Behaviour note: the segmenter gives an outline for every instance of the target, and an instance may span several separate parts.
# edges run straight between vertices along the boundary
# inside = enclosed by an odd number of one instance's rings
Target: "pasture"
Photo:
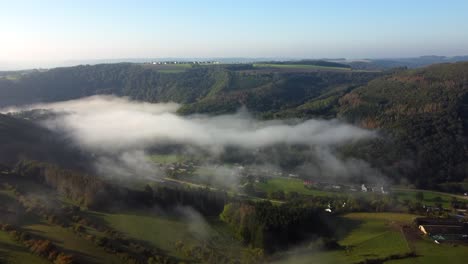
[[[109,226],[123,233],[128,237],[146,242],[172,256],[179,258],[184,258],[179,251],[176,250],[176,242],[180,241],[187,246],[193,246],[205,244],[210,244],[211,247],[221,250],[226,254],[233,254],[233,256],[242,250],[239,242],[232,237],[226,234],[226,230],[224,224],[214,219],[209,221],[204,219],[199,215],[185,208],[186,209],[180,209],[180,213],[185,216],[171,216],[161,212],[157,213],[135,211],[131,212],[112,214],[114,213],[90,212],[93,216],[101,219]]]
[[[150,155],[149,158],[150,160],[156,163],[163,164],[169,164],[173,163],[182,162],[186,160],[185,156],[173,154],[166,154],[168,155],[162,154],[152,154],[154,155]]]
[[[414,202],[420,202],[427,205],[435,205],[439,200],[444,208],[449,208],[451,202],[453,198],[458,198],[456,199],[461,200],[462,198],[446,193],[424,190],[408,189],[394,188],[392,192],[397,196],[400,201],[408,200]],[[420,191],[423,195],[423,200],[421,201],[417,199],[416,194]]]
[[[313,189],[309,189],[304,186],[303,180],[299,179],[287,178],[283,177],[281,178],[273,178],[269,179],[265,182],[256,183],[255,187],[258,189],[267,193],[278,191],[283,191],[286,193],[292,192],[296,192],[303,195],[327,196],[339,195],[341,193],[335,192],[331,192]]]
[[[413,233],[413,238],[409,239],[401,228],[403,226],[411,226],[412,222],[417,215],[393,213],[351,213],[343,216],[341,220],[336,225],[339,239],[338,243],[342,246],[342,249],[336,250],[321,250],[310,246],[295,250],[282,255],[282,259],[274,262],[278,264],[301,263],[356,263],[364,261],[367,259],[382,259],[399,256],[402,259],[386,260],[385,263],[399,264],[426,263],[465,263],[468,258],[468,247],[461,245],[443,244],[437,245],[431,240],[426,238],[419,234],[415,227],[410,227]],[[408,257],[406,254],[412,251],[413,249],[416,257]]]

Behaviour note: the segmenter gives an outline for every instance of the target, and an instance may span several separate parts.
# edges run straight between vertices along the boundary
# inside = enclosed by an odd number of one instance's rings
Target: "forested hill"
[[[28,120],[7,115],[0,114],[0,164],[12,165],[21,159],[30,159],[53,163],[72,168],[84,168],[87,163],[85,156],[75,149],[62,137],[35,123]]]
[[[330,71],[296,72],[275,72],[254,68],[250,65],[231,65],[191,66],[187,67],[179,66],[161,66],[155,65],[122,63],[50,69],[44,72],[33,72],[11,78],[0,78],[0,106],[28,104],[39,102],[46,102],[68,100],[98,94],[114,94],[120,96],[128,96],[134,99],[152,102],[171,101],[190,105],[183,109],[184,113],[201,112],[221,112],[234,111],[243,104],[255,111],[262,111],[266,112],[282,108],[295,106],[331,90],[343,90],[364,84],[380,74],[373,72],[346,72]]]
[[[406,71],[376,79],[361,87],[356,89],[342,97],[339,102],[339,116],[368,128],[382,128],[393,136],[395,140],[390,146],[376,145],[374,149],[368,149],[362,152],[372,159],[381,159],[395,160],[405,152],[409,152],[408,160],[414,163],[415,170],[408,176],[420,186],[425,187],[433,187],[439,183],[449,181],[461,181],[468,178],[468,63],[434,65],[423,69]]]
[[[175,101],[183,105],[179,111],[183,114],[200,113],[218,114],[236,111],[239,107],[244,106],[261,118],[341,118],[367,128],[379,129],[384,136],[368,145],[353,146],[343,152],[359,156],[385,171],[391,177],[398,179],[403,176],[421,187],[440,187],[440,183],[464,181],[468,176],[468,63],[441,64],[414,70],[399,70],[392,72],[335,71],[331,70],[270,72],[266,69],[258,69],[249,65],[225,65],[195,66],[166,69],[150,65],[125,63],[52,69],[44,72],[33,72],[13,78],[0,78],[0,106],[67,100],[98,94],[113,94],[150,102]]]

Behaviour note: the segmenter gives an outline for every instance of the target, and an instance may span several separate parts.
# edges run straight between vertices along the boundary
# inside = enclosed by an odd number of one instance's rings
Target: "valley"
[[[466,221],[466,132],[466,63],[435,65],[415,70],[373,71],[356,70],[342,65],[283,63],[192,65],[114,64],[53,69],[0,78],[3,112],[0,116],[0,263],[308,263],[315,261],[322,263],[433,263],[448,259],[452,263],[462,263],[466,256],[466,239],[450,240],[451,234],[422,234],[416,219],[458,219],[456,224]]]

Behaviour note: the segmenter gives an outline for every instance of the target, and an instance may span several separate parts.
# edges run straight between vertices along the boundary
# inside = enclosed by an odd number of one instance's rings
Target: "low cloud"
[[[130,151],[112,155],[103,155],[97,158],[95,165],[95,168],[98,174],[110,178],[114,178],[128,180],[136,175],[147,180],[151,180],[159,178],[163,176],[163,172],[153,163],[148,161],[148,157],[144,151]]]
[[[165,143],[191,144],[214,149],[230,145],[246,148],[259,148],[281,143],[290,144],[320,145],[325,146],[334,145],[375,136],[373,132],[334,120],[308,120],[303,122],[269,121],[258,121],[244,111],[236,114],[216,116],[197,115],[186,117],[180,116],[175,113],[179,105],[173,103],[159,104],[153,104],[131,101],[127,99],[108,96],[96,96],[88,98],[58,103],[31,106],[26,109],[46,109],[65,114],[44,123],[49,129],[64,131],[82,146],[92,150],[112,151],[145,147],[152,144]]]
[[[163,174],[146,158],[146,151],[155,146],[167,144],[174,144],[190,146],[215,156],[230,147],[248,150],[253,153],[259,149],[266,148],[277,145],[301,145],[308,146],[317,163],[305,164],[301,167],[307,174],[322,175],[324,171],[335,176],[354,175],[374,172],[366,162],[351,159],[343,160],[334,155],[332,149],[337,146],[355,141],[376,137],[375,132],[361,128],[335,120],[285,120],[263,121],[255,119],[245,109],[234,114],[215,116],[202,115],[180,116],[176,112],[180,105],[173,103],[145,103],[112,96],[94,96],[88,98],[56,103],[34,105],[19,109],[8,109],[7,112],[37,109],[46,109],[58,114],[43,121],[45,126],[70,138],[74,144],[96,156],[96,169],[101,174],[122,177],[128,177],[134,174],[150,178]],[[237,173],[221,168],[215,174],[224,175],[227,181],[236,178]],[[269,165],[267,160],[263,165]],[[278,166],[272,161],[273,166]]]

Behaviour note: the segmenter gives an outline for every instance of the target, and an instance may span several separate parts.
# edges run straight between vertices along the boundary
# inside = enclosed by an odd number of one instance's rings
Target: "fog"
[[[259,148],[279,143],[315,145],[333,145],[375,136],[373,132],[334,120],[329,121],[321,120],[309,120],[293,124],[282,121],[259,121],[255,119],[245,111],[241,111],[235,114],[212,117],[204,115],[197,115],[186,117],[180,116],[175,113],[179,105],[172,103],[160,104],[154,104],[138,102],[127,99],[108,96],[96,96],[88,98],[56,103],[29,106],[20,110],[35,109],[45,109],[67,113],[56,118],[46,121],[46,126],[53,130],[64,131],[80,144],[89,149],[109,151],[132,148],[139,148],[158,143],[169,142],[185,144],[192,144],[205,147],[217,148],[229,145],[240,146],[244,148]],[[9,109],[10,112],[16,110],[20,109]]]
[[[118,177],[130,177],[136,175],[148,178],[158,177],[163,174],[147,159],[146,151],[151,147],[164,144],[176,144],[190,146],[203,150],[215,158],[229,147],[234,147],[254,152],[259,149],[278,145],[304,145],[310,147],[310,154],[317,162],[302,164],[298,169],[305,175],[330,175],[343,177],[364,174],[374,175],[379,174],[364,161],[352,159],[341,160],[334,153],[335,147],[355,141],[377,137],[377,133],[335,120],[283,120],[265,121],[256,119],[245,109],[240,109],[237,113],[217,116],[201,115],[181,116],[176,113],[180,105],[173,103],[147,103],[111,96],[94,96],[81,99],[56,103],[33,105],[17,109],[7,109],[6,112],[11,112],[35,109],[46,109],[58,114],[43,120],[43,125],[64,135],[74,144],[96,156],[96,169],[98,173]],[[236,174],[224,168],[213,170],[228,183],[233,182]],[[262,166],[276,166],[278,161],[284,154],[279,152],[276,159],[263,161]]]

